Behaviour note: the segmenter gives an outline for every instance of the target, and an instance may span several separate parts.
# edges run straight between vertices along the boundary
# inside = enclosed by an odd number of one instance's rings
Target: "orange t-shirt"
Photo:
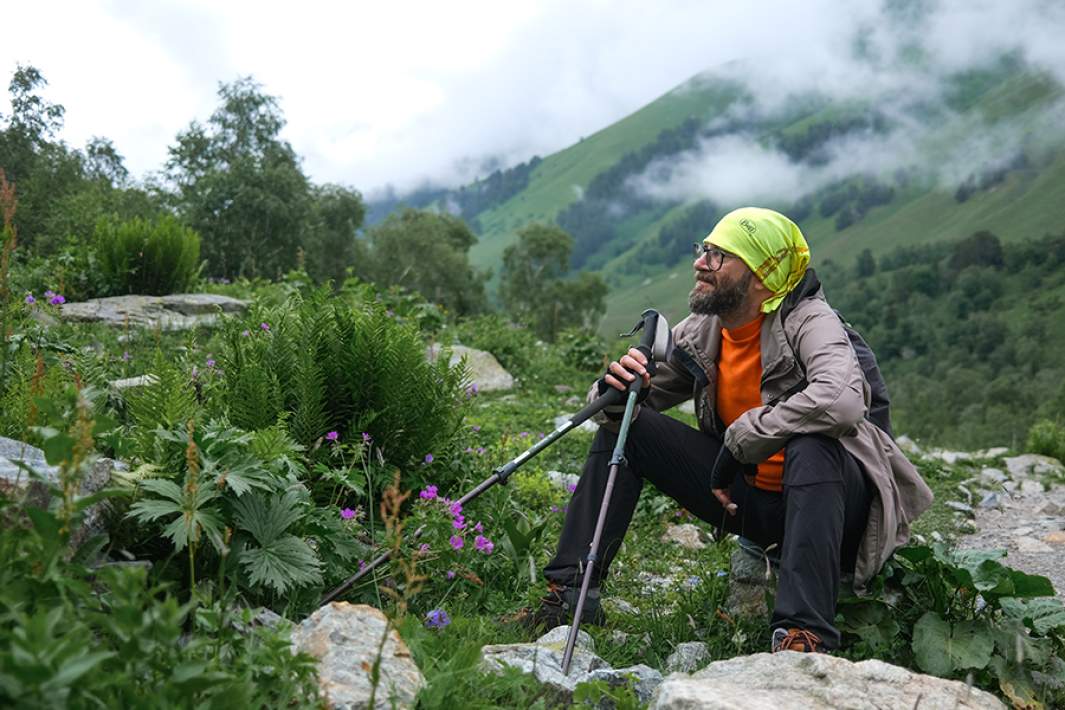
[[[749,409],[762,406],[760,387],[762,371],[760,344],[761,328],[765,314],[761,314],[749,323],[734,329],[722,329],[722,339],[718,364],[716,403],[718,415],[727,427]],[[766,460],[758,465],[754,486],[765,490],[781,492],[785,450],[781,449]]]

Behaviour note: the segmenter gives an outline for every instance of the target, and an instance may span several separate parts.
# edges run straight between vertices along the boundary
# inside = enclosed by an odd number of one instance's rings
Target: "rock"
[[[611,597],[603,599],[602,604],[610,610],[619,613],[631,616],[639,616],[640,612],[638,608],[625,600],[618,597]]]
[[[1020,482],[1020,493],[1023,495],[1038,495],[1044,493],[1044,487],[1041,481],[1029,479],[1025,479]]]
[[[1048,533],[1043,539],[1044,542],[1056,545],[1065,545],[1065,529]]]
[[[0,488],[8,495],[17,498],[24,496],[27,503],[37,507],[47,507],[51,498],[51,486],[59,486],[59,468],[48,465],[42,450],[21,441],[0,437]],[[78,491],[80,497],[94,494],[108,486],[115,470],[128,470],[127,464],[106,458],[99,458],[84,472]],[[80,526],[71,532],[70,545],[74,550],[92,536],[105,531],[105,516],[110,507],[109,501],[103,499],[85,510]],[[39,480],[20,468],[15,462],[22,462],[41,476]]]
[[[661,538],[661,542],[672,542],[686,549],[693,550],[705,549],[706,545],[704,539],[705,535],[695,524],[687,523],[678,525],[668,524]]]
[[[638,581],[641,583],[642,587],[641,591],[644,596],[650,596],[654,594],[658,591],[668,589],[675,586],[678,582],[676,578],[653,574],[646,571],[640,571],[637,576]]]
[[[580,479],[580,475],[569,473],[565,473],[558,471],[552,470],[545,473],[549,481],[560,488],[569,490],[569,486],[576,486]]]
[[[996,459],[1001,457],[1008,453],[1009,449],[1006,447],[994,447],[986,449],[972,452],[973,459]]]
[[[67,303],[60,306],[60,316],[64,321],[81,322],[101,322],[118,327],[130,325],[152,329],[159,328],[163,330],[182,330],[214,324],[221,314],[245,312],[248,302],[224,296],[212,294],[172,294],[164,296],[129,295],[95,299],[83,302]]]
[[[959,485],[958,488],[959,492],[964,496],[967,503],[971,505],[973,501],[973,493],[964,485]]]
[[[1053,549],[1046,543],[1031,537],[1017,537],[1013,542],[1019,552],[1026,553],[1036,553],[1053,552]]]
[[[678,411],[687,414],[695,416],[695,406],[694,399],[690,399],[681,403],[678,407]]]
[[[914,440],[906,435],[902,435],[896,439],[896,443],[903,452],[910,455],[918,455],[922,454],[922,450]]]
[[[146,374],[140,376],[116,380],[109,382],[109,387],[116,392],[122,393],[126,390],[153,384],[158,382],[157,376],[150,374]]]
[[[767,615],[766,592],[775,589],[776,579],[767,562],[742,548],[739,548],[732,553],[729,575],[729,592],[726,604],[726,609],[730,615],[741,617],[762,617]]]
[[[451,354],[448,362],[455,366],[464,356],[470,373],[471,381],[471,388],[478,392],[501,391],[511,390],[514,386],[514,377],[502,367],[494,356],[487,352],[459,345],[454,345],[447,347]],[[439,344],[434,344],[429,348],[428,357],[431,361],[435,361],[443,347]]]
[[[676,649],[666,660],[665,669],[667,673],[678,672],[691,673],[705,666],[711,659],[709,648],[707,644],[702,642],[684,642],[677,645]]]
[[[578,632],[569,674],[563,674],[561,666],[564,654],[564,648],[570,626],[561,626],[553,629],[533,643],[483,646],[481,656],[481,668],[487,672],[500,672],[506,667],[513,667],[532,675],[550,690],[554,701],[561,704],[567,704],[572,701],[573,691],[579,683],[586,681],[589,673],[598,669],[609,669],[610,665],[594,653],[592,638],[582,631]]]
[[[371,692],[370,669],[377,657],[381,640],[387,629],[387,637],[381,653],[380,680],[374,700],[374,708],[412,708],[418,691],[426,684],[424,678],[412,659],[410,652],[396,631],[388,626],[388,620],[380,610],[366,605],[354,605],[347,602],[334,602],[320,608],[292,631],[293,652],[301,651],[318,658],[319,687],[327,706],[333,708],[367,708]]]
[[[981,480],[986,484],[1000,484],[1009,479],[1004,472],[996,468],[986,467],[981,470]]]
[[[563,384],[558,384],[553,387],[554,391],[560,394],[564,394],[569,393],[573,391],[573,387],[569,385]]]
[[[1033,514],[1053,517],[1065,514],[1065,508],[1052,501],[1045,501],[1034,509]]]
[[[996,493],[990,492],[983,496],[978,506],[983,509],[987,509],[998,508],[1002,506],[1002,502],[999,495]]]
[[[941,450],[936,449],[928,453],[929,457],[938,459],[949,465],[953,465],[965,461],[971,461],[973,456],[968,452]]]
[[[597,431],[600,426],[591,419],[587,419],[575,429],[593,433]],[[563,414],[556,417],[553,422],[554,426],[556,429],[567,423],[573,416],[572,412],[571,414]]]
[[[564,406],[576,408],[581,406],[585,402],[579,397],[574,395],[574,396],[569,397],[563,402]]]
[[[667,677],[657,690],[649,706],[655,710],[720,710],[740,708],[747,710],[778,710],[782,708],[838,708],[850,710],[884,710],[890,708],[910,710],[917,704],[923,710],[1004,710],[1005,706],[994,696],[960,682],[920,674],[876,660],[869,660],[857,663],[825,654],[806,654],[787,651],[775,654],[762,653],[715,662],[693,675],[674,673]]]
[[[946,501],[944,505],[949,508],[957,512],[972,516],[975,513],[971,505],[957,501]]]
[[[1030,527],[1019,527],[1011,531],[1011,534],[1016,537],[1028,535],[1034,530]]]
[[[1060,461],[1052,457],[1035,454],[1025,454],[1019,456],[1007,458],[1003,460],[1011,476],[1015,478],[1022,478],[1032,475],[1040,475],[1060,471],[1063,467]]]
[[[658,686],[662,683],[663,677],[660,672],[645,665],[640,664],[620,669],[606,668],[596,669],[587,674],[585,681],[606,681],[610,687],[617,687],[626,686],[631,688],[641,704],[645,704],[649,702]]]

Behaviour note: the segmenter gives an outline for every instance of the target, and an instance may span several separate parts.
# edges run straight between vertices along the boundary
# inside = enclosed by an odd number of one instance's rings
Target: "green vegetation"
[[[181,225],[174,217],[164,216],[152,221],[137,219],[121,223],[103,219],[98,223],[94,233],[97,259],[103,278],[109,286],[110,295],[132,294],[162,295],[184,291],[193,283],[198,275],[200,247],[200,235]]]

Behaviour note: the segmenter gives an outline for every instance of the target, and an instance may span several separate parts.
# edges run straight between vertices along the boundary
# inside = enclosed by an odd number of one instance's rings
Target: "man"
[[[908,540],[910,523],[931,504],[932,493],[889,435],[866,419],[870,388],[840,319],[828,304],[809,262],[809,248],[798,226],[782,214],[766,209],[741,208],[726,215],[696,249],[695,283],[689,298],[691,314],[673,329],[674,353],[650,379],[645,357],[635,348],[610,366],[589,397],[642,377],[641,401],[626,441],[626,465],[618,473],[582,623],[603,623],[598,591],[627,529],[645,479],[706,522],[780,552],[778,588],[771,620],[773,650],[827,651],[839,647],[840,634],[833,623],[841,573],[852,573],[859,592],[897,548]],[[544,570],[551,591],[525,619],[538,626],[568,623],[579,592],[581,573],[602,500],[620,411],[599,429],[568,510],[556,554]],[[659,413],[693,397],[699,430]]]

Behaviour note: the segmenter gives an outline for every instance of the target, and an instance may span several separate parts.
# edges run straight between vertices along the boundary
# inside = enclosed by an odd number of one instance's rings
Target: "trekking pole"
[[[625,461],[624,450],[638,395],[642,387],[642,378],[638,376],[628,385],[625,410],[620,426],[617,441],[610,460],[608,477],[584,572],[578,599],[566,644],[562,664],[562,674],[568,675],[581,618],[598,554],[607,512],[619,468]],[[642,315],[641,320],[629,335],[633,335],[642,328],[644,332],[638,349],[647,357],[647,372],[653,376],[656,369],[655,361],[667,359],[671,345],[671,334],[665,318],[652,309],[648,309]]]
[[[509,462],[495,469],[492,474],[456,502],[463,507],[496,484],[506,484],[509,477],[519,468],[564,435],[578,426],[607,406],[618,404],[623,400],[625,394],[620,391],[613,388],[597,398],[544,438]],[[320,606],[331,601],[392,557],[393,551],[387,550],[320,599]]]

